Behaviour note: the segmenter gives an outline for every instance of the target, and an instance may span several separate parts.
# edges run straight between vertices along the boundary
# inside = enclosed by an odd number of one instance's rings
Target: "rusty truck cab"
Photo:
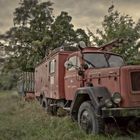
[[[140,66],[138,65],[132,66],[127,66],[124,61],[122,57],[116,54],[98,49],[90,47],[91,48],[85,48],[81,51],[71,54],[68,58],[68,66],[65,73],[65,82],[66,100],[72,100],[71,111],[71,117],[78,121],[79,125],[86,131],[90,131],[93,133],[100,133],[104,128],[99,123],[109,118],[114,118],[114,120],[118,118],[131,118],[138,118],[139,121],[140,113]],[[95,118],[96,114],[99,118],[96,120]],[[102,127],[100,130],[99,127]]]

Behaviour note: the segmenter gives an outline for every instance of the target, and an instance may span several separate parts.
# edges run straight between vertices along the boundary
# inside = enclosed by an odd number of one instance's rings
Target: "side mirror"
[[[138,53],[140,53],[140,46],[138,49]]]
[[[73,63],[71,61],[67,60],[64,64],[65,68],[68,69],[72,68],[73,67]]]
[[[82,67],[86,70],[89,68],[87,64],[85,63],[81,65],[83,66]]]
[[[80,47],[82,48],[86,48],[86,45],[84,41],[80,41],[79,44]]]

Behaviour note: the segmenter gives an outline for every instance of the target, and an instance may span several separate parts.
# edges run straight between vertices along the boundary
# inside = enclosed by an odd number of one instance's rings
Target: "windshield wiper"
[[[96,66],[86,59],[83,58],[83,60],[93,67],[95,68]]]
[[[109,54],[104,53],[104,56],[107,63],[108,67],[110,66],[109,61],[108,61],[111,55]]]

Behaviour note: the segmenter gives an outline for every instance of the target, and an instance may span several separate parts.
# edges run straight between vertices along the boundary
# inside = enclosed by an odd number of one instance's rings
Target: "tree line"
[[[6,53],[6,57],[4,58],[4,62],[0,80],[0,87],[5,89],[15,87],[18,75],[21,71],[32,70],[35,68],[36,64],[42,60],[49,52],[49,51],[61,46],[69,46],[69,47],[73,46],[80,41],[84,41],[87,45],[91,45],[96,44],[99,46],[104,44],[114,39],[119,38],[126,38],[130,41],[122,46],[113,50],[124,57],[127,63],[136,64],[134,63],[139,63],[138,57],[135,57],[138,55],[138,51],[139,43],[137,46],[135,43],[140,37],[140,19],[136,24],[130,15],[123,15],[115,9],[114,5],[109,7],[107,15],[104,16],[104,20],[102,22],[102,28],[96,30],[96,33],[94,33],[88,28],[86,33],[82,28],[74,29],[72,22],[72,18],[67,12],[63,11],[59,15],[55,17],[53,11],[53,3],[50,1],[45,2],[41,2],[38,0],[20,0],[19,7],[16,8],[13,14],[13,20],[14,26],[9,29],[5,34],[0,34],[0,47],[4,47]]]

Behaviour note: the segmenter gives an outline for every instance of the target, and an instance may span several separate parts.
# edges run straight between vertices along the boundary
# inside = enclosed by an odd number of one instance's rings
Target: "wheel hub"
[[[80,124],[81,122],[81,128],[85,130],[87,133],[91,132],[92,128],[92,119],[88,111],[86,110],[84,110],[81,115]]]

